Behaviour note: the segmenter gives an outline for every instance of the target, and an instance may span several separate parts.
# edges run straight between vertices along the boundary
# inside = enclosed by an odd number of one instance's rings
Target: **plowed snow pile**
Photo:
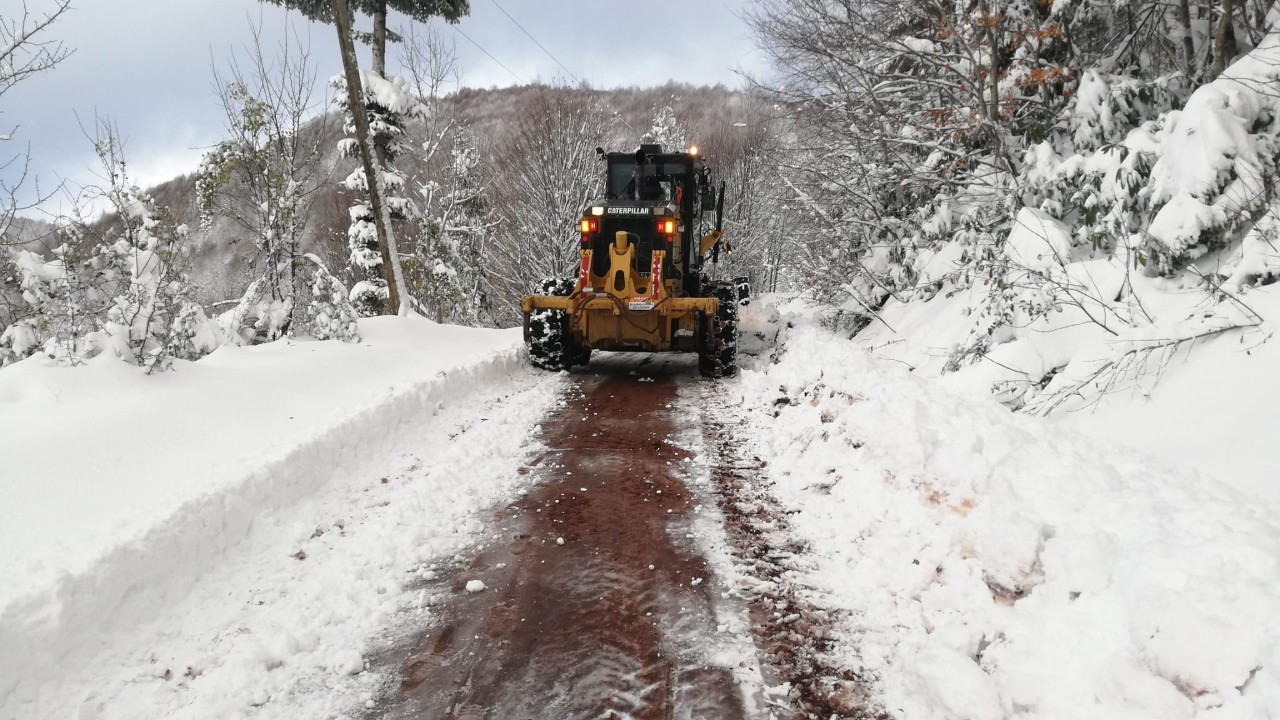
[[[363,343],[279,342],[252,348],[224,347],[206,358],[151,377],[104,354],[83,368],[57,368],[32,359],[0,371],[0,656],[0,717],[231,717],[258,707],[260,717],[325,717],[355,701],[349,694],[370,681],[346,680],[362,670],[362,643],[399,609],[418,600],[400,587],[414,563],[450,549],[471,514],[508,492],[532,425],[555,394],[556,382],[543,382],[508,407],[480,407],[486,395],[514,393],[531,378],[519,354],[519,333],[444,327],[419,318],[362,320]],[[271,710],[308,689],[314,702],[306,712]],[[468,482],[457,482],[458,467],[467,467]],[[478,425],[463,444],[451,440]]]
[[[1272,509],[1204,476],[1050,422],[1012,414],[993,401],[956,394],[897,365],[877,362],[854,344],[795,314],[780,319],[776,309],[755,305],[744,319],[750,330],[795,324],[782,332],[779,362],[743,372],[742,389],[754,439],[780,499],[795,510],[794,522],[820,563],[813,580],[849,612],[838,647],[848,665],[870,670],[885,710],[908,720],[1268,718],[1280,715],[1280,523]]]

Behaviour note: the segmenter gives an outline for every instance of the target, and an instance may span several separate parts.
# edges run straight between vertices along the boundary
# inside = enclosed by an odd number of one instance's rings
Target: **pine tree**
[[[381,198],[392,221],[410,220],[416,214],[411,202],[402,195],[406,179],[394,166],[395,159],[408,149],[406,127],[410,119],[423,119],[426,115],[426,107],[412,96],[404,79],[397,76],[387,80],[371,72],[361,72],[363,99],[366,108],[370,141],[379,154]],[[365,277],[353,290],[351,300],[364,315],[378,315],[385,307],[389,295],[377,233],[377,222],[371,202],[366,168],[361,163],[341,183],[346,190],[366,196],[351,207],[348,234],[351,265]],[[354,116],[351,112],[345,77],[339,76],[331,80],[336,91],[335,103],[345,118],[344,128],[349,134],[356,131]],[[348,138],[340,142],[339,151],[343,157],[354,157],[360,152],[356,139]]]
[[[373,69],[379,76],[385,76],[386,42],[399,40],[398,36],[388,30],[386,23],[388,11],[395,10],[418,22],[427,22],[436,17],[441,17],[452,24],[470,12],[469,0],[349,0],[350,11],[369,15],[373,23],[373,30],[368,33],[357,33],[357,39],[370,44],[373,50]],[[296,10],[311,20],[331,24],[337,22],[331,0],[264,0],[271,3]]]
[[[311,19],[334,24],[338,33],[344,70],[342,81],[347,89],[347,106],[360,102],[358,84],[367,91],[370,82],[359,72],[351,42],[354,33],[349,8],[371,14],[374,27],[371,35],[363,37],[373,45],[373,72],[378,79],[385,78],[386,43],[389,38],[386,23],[388,9],[395,9],[419,21],[426,21],[437,15],[453,23],[470,10],[466,0],[330,0],[266,0],[298,10]],[[385,294],[386,302],[392,312],[407,312],[407,298],[402,311],[400,296],[403,280],[392,228],[392,209],[382,204],[383,170],[388,170],[387,147],[370,140],[368,126],[375,118],[365,118],[363,113],[348,113],[364,169],[364,190],[370,198],[367,204],[353,209],[354,243],[366,243],[371,229],[383,259],[381,285],[375,280],[364,280],[353,289],[353,295],[362,305],[371,306]],[[360,264],[367,269],[372,265],[365,253],[360,253]]]

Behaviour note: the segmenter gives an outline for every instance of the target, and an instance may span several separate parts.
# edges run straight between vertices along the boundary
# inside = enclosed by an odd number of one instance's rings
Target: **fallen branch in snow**
[[[1113,391],[1123,378],[1132,375],[1136,380],[1143,375],[1146,367],[1158,353],[1155,384],[1159,382],[1169,361],[1184,344],[1210,337],[1232,330],[1256,327],[1262,322],[1260,318],[1214,327],[1207,327],[1183,337],[1131,341],[1132,347],[1117,356],[1101,361],[1083,378],[1028,403],[1020,412],[1042,417],[1050,414],[1072,399],[1077,398],[1087,403],[1079,408],[1096,407],[1101,398]],[[1086,397],[1086,392],[1091,387],[1098,392],[1090,403]]]

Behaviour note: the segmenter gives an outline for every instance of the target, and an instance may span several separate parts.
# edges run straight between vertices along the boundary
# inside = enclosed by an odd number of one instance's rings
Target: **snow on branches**
[[[417,211],[411,201],[400,195],[407,179],[393,165],[397,157],[410,148],[406,128],[409,121],[425,119],[428,108],[413,95],[407,81],[400,77],[384,78],[371,71],[361,71],[361,80],[370,136],[379,169],[378,185],[385,194],[383,198],[391,220],[412,219]],[[353,288],[351,300],[366,316],[380,313],[388,295],[381,268],[383,260],[378,241],[375,217],[368,201],[359,201],[351,206],[348,236],[351,264],[365,279]],[[348,98],[346,79],[340,75],[331,78],[330,83],[335,91],[334,106],[343,113],[345,133],[355,133],[355,122]],[[340,184],[346,189],[367,196],[370,181],[362,164],[357,166]],[[348,138],[339,141],[339,152],[346,158],[358,153],[354,139]]]
[[[115,133],[102,123],[103,136],[94,146],[110,185],[89,190],[83,200],[89,205],[103,201],[110,212],[106,223],[92,223],[79,215],[65,220],[59,232],[62,244],[53,250],[50,259],[25,249],[13,252],[13,262],[19,274],[22,296],[32,311],[0,334],[0,343],[14,360],[41,351],[63,364],[79,364],[106,351],[149,370],[165,369],[174,358],[193,359],[218,347],[222,337],[192,297],[184,265],[187,228],[174,224],[149,195],[130,182]]]
[[[411,289],[425,314],[437,321],[473,325],[491,319],[492,310],[485,285],[484,265],[491,235],[498,223],[487,192],[490,184],[474,134],[460,123],[452,123],[437,140],[429,140],[424,149],[429,159],[437,157],[441,159],[431,177],[419,187],[422,203],[417,251],[406,258],[406,269]],[[452,144],[447,153],[436,153],[437,148],[446,139]]]
[[[1097,360],[1134,338],[1193,316],[1217,318],[1170,336],[1185,337],[1258,323],[1236,294],[1275,277],[1276,158],[1280,155],[1280,42],[1262,3],[1222,19],[1216,3],[1193,0],[1161,6],[1006,0],[937,7],[900,0],[858,0],[842,3],[779,0],[758,5],[750,18],[779,72],[779,84],[763,88],[786,114],[795,135],[791,155],[776,163],[799,212],[791,224],[803,281],[822,299],[854,309],[869,321],[899,307],[943,297],[961,299],[968,329],[941,353],[948,371],[981,364],[997,366],[1002,397],[1017,406],[1044,388],[1070,363],[1087,356]],[[1169,291],[1198,288],[1199,303],[1171,299]]]
[[[345,300],[348,293],[315,256],[301,250],[311,219],[312,198],[325,180],[321,167],[324,122],[311,120],[314,71],[305,53],[294,53],[287,46],[276,62],[263,56],[260,43],[255,43],[247,70],[234,61],[229,64],[229,78],[217,77],[229,138],[207,152],[195,176],[202,221],[207,227],[216,216],[228,218],[252,234],[261,262],[261,275],[253,281],[234,307],[219,318],[232,342],[265,342],[301,333],[325,339],[359,340],[357,328],[344,320],[356,311]]]

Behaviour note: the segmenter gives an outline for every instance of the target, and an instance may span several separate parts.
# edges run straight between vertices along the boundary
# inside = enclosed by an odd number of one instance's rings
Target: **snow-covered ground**
[[[535,423],[560,395],[561,379],[525,370],[516,331],[479,331],[390,318],[363,322],[361,344],[302,342],[227,349],[155,377],[106,357],[72,370],[29,360],[0,373],[0,699],[0,718],[338,718],[359,708],[386,679],[364,669],[379,633],[431,609],[432,597],[410,587],[437,562],[484,538],[484,510],[518,495]],[[1039,718],[1260,720],[1280,715],[1280,526],[1274,504],[1235,490],[1191,466],[1217,468],[1222,475],[1274,477],[1261,444],[1273,426],[1275,385],[1264,372],[1271,344],[1242,346],[1247,335],[1221,336],[1178,357],[1149,393],[1117,394],[1093,412],[1046,420],[1011,413],[962,377],[941,380],[871,353],[821,326],[808,307],[756,301],[746,311],[748,357],[742,377],[718,387],[741,402],[747,448],[767,461],[768,480],[813,554],[812,583],[846,614],[839,627],[838,661],[868,672],[884,708],[904,720]],[[709,554],[723,568],[729,563],[721,542]],[[1223,380],[1204,390],[1205,367]],[[1235,393],[1239,407],[1214,400]]]
[[[1066,404],[1050,416],[1057,421],[1104,440],[1119,441],[1178,464],[1187,465],[1267,502],[1280,507],[1280,460],[1267,450],[1280,427],[1280,383],[1275,380],[1274,369],[1280,362],[1280,344],[1274,341],[1275,322],[1266,319],[1258,324],[1184,342],[1167,355],[1162,349],[1134,362],[1109,385],[1088,384],[1073,404]],[[965,340],[975,324],[970,315],[978,282],[972,290],[939,295],[926,302],[900,303],[890,300],[880,312],[881,317],[854,339],[876,358],[911,368],[917,374],[939,378],[944,385],[961,392],[1001,397],[1001,383],[1024,383],[1054,367],[1066,365],[1061,377],[1073,372],[1086,373],[1126,351],[1141,347],[1138,331],[1116,339],[1090,323],[1079,323],[1070,311],[1019,330],[1016,339],[997,346],[990,355],[950,373],[942,373],[949,353]],[[1157,339],[1176,335],[1186,324],[1181,318],[1203,318],[1223,311],[1196,291],[1168,289],[1148,292],[1147,309],[1165,325],[1140,332]],[[1280,318],[1280,287],[1273,285],[1255,289],[1242,297],[1251,312],[1265,319]],[[1151,285],[1161,281],[1138,279],[1137,283]]]
[[[195,363],[179,363],[174,372],[149,377],[105,354],[85,368],[57,368],[29,359],[0,374],[0,578],[0,718],[237,717],[256,707],[255,717],[334,717],[369,692],[379,679],[362,672],[364,643],[397,611],[429,600],[402,588],[418,564],[462,546],[481,525],[472,515],[511,493],[534,425],[559,392],[556,379],[525,370],[518,331],[488,331],[439,326],[419,318],[362,321],[362,344],[283,342],[251,348],[226,347]]]
[[[740,388],[750,432],[797,530],[810,544],[819,565],[812,578],[835,605],[848,609],[841,646],[847,664],[870,671],[880,700],[893,716],[912,720],[1075,719],[1273,718],[1280,714],[1280,521],[1271,507],[1192,469],[1057,422],[1012,414],[993,400],[912,374],[902,363],[874,359],[865,349],[816,325],[809,311],[778,317],[776,309],[756,303],[747,315],[748,329],[781,332],[782,354],[775,365],[762,358],[744,372]],[[1235,407],[1201,405],[1202,423],[1230,423]],[[1134,422],[1175,423],[1152,412]],[[1267,422],[1271,408],[1248,419]],[[1254,390],[1276,393],[1273,381]]]
[[[1268,322],[1257,328],[1233,331],[1182,347],[1158,372],[1101,397],[1096,407],[1060,415],[1060,421],[1096,437],[1112,439],[1197,469],[1269,504],[1280,517],[1280,460],[1273,448],[1280,431],[1280,385],[1275,370],[1280,367],[1280,342],[1273,337],[1273,324]],[[1248,302],[1266,318],[1280,318],[1280,288],[1271,286],[1251,293]]]

